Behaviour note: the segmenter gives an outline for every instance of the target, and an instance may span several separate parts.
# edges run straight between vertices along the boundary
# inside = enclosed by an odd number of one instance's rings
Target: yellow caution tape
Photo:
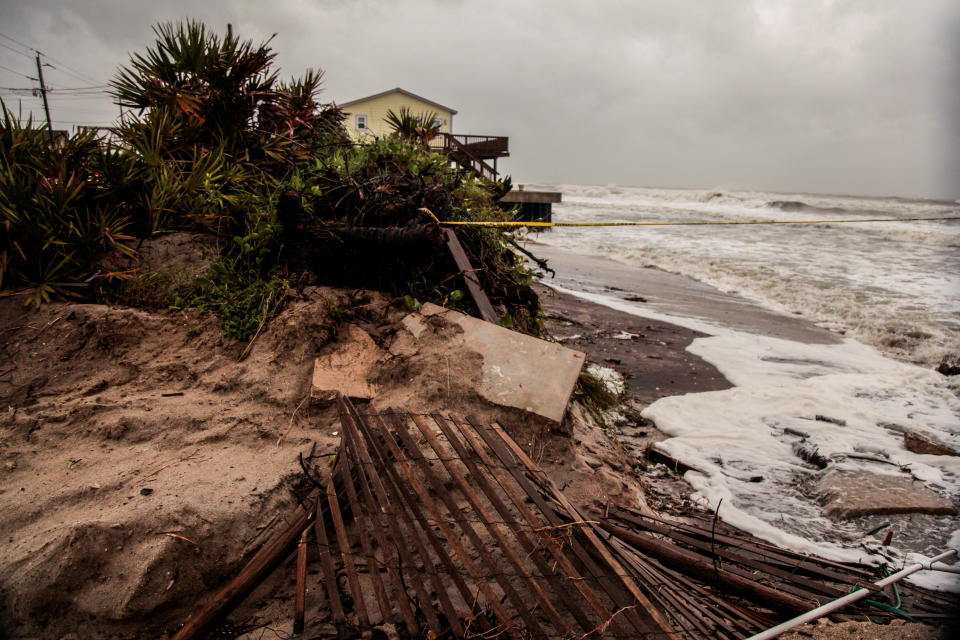
[[[632,226],[685,226],[730,225],[824,224],[877,222],[930,221],[960,220],[960,216],[924,217],[910,217],[824,220],[761,220],[739,221],[685,221],[663,222],[554,222],[528,221],[441,221],[428,209],[424,207],[418,210],[428,214],[438,225],[453,226],[517,227],[609,227]]]

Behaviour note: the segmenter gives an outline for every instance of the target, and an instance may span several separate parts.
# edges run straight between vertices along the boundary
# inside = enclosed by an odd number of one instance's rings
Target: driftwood
[[[288,519],[289,525],[269,543],[258,552],[234,579],[194,614],[172,640],[191,640],[205,637],[206,633],[222,620],[267,576],[286,558],[302,534],[310,525],[314,518],[313,506],[319,498],[319,490],[314,490],[304,503],[309,506],[300,505]]]
[[[736,574],[710,562],[700,555],[666,542],[657,541],[649,537],[642,537],[607,521],[599,521],[599,526],[616,537],[626,542],[636,549],[655,558],[663,564],[684,574],[714,585],[780,612],[795,614],[805,612],[819,605],[817,601],[812,602],[763,585],[756,581]]]
[[[704,475],[708,475],[700,469],[685,463],[673,457],[659,449],[654,444],[646,449],[644,456],[649,460],[656,462],[663,463],[674,471],[674,473],[683,474],[689,471],[694,471]]]
[[[293,630],[294,634],[302,633],[304,629],[307,567],[307,540],[309,532],[309,525],[301,534],[298,546],[297,555],[297,567],[295,601],[295,610]]]

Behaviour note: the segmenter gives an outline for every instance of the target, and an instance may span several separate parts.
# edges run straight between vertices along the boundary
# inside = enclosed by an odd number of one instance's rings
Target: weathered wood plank
[[[483,319],[494,324],[499,324],[499,319],[488,297],[482,288],[471,263],[458,239],[454,230],[445,228],[447,239],[447,245],[456,264],[463,276],[468,290],[478,309]]]

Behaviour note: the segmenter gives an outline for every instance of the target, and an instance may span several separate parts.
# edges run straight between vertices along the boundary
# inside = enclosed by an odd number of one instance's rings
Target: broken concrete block
[[[920,454],[939,455],[960,456],[960,454],[955,449],[918,434],[910,432],[904,432],[904,447],[911,452]]]
[[[585,354],[569,349],[558,344],[515,332],[464,314],[428,303],[424,304],[419,314],[412,314],[404,324],[414,337],[421,334],[424,326],[422,318],[439,317],[463,330],[449,344],[449,354],[454,358],[457,352],[479,354],[483,359],[479,378],[475,383],[477,393],[492,403],[521,409],[559,423],[562,419],[585,359]]]
[[[883,515],[907,513],[922,513],[934,515],[953,515],[958,512],[952,502],[942,497],[911,477],[871,473],[863,470],[831,470],[818,483],[816,489],[824,506],[824,514],[832,518],[845,519],[868,515]]]
[[[348,325],[342,330],[340,339],[332,352],[315,359],[311,393],[311,397],[323,401],[332,401],[339,392],[349,398],[359,400],[371,400],[376,394],[376,389],[368,381],[381,357],[381,350],[367,333],[355,325]]]

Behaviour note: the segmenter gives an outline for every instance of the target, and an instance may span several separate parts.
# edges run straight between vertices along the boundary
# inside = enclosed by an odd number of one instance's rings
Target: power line
[[[44,64],[48,67],[53,70],[64,74],[75,80],[79,80],[85,82],[91,81],[96,82],[90,78],[66,70],[50,64]],[[52,59],[48,55],[46,59]]]
[[[0,43],[0,47],[2,47],[11,51],[28,59],[31,59],[31,56],[20,51],[14,48],[2,43]]]
[[[93,85],[95,86],[75,87],[69,87],[54,89],[49,89],[52,91],[80,91],[98,89],[104,89],[109,88],[110,85]]]
[[[35,50],[13,38],[2,33],[0,33],[0,37],[2,37],[28,50],[35,51]]]
[[[10,68],[0,64],[0,68],[16,74],[31,80],[32,80],[35,79],[28,75]]]
[[[82,80],[91,82],[96,84],[102,81],[93,78],[88,75],[73,68],[59,60],[48,55],[42,54],[48,59],[58,64],[65,69],[71,71],[82,79]]]
[[[66,69],[71,72],[81,79],[88,82],[98,83],[99,81],[59,60],[21,42],[1,32],[0,36],[28,50],[41,55],[63,67],[62,72],[67,73]],[[7,45],[0,43],[0,45],[28,58],[32,57]]]

